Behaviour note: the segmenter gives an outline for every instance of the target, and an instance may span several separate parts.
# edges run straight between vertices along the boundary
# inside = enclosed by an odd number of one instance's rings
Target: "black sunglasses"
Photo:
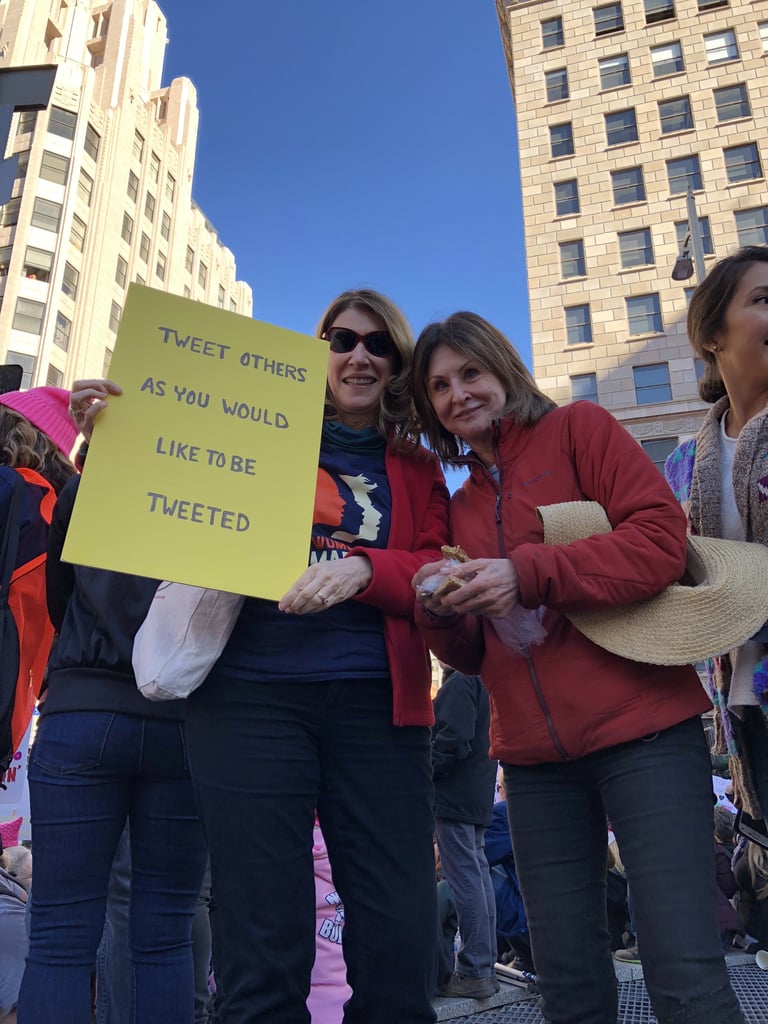
[[[363,343],[368,353],[375,357],[384,358],[392,354],[395,350],[394,342],[387,331],[373,331],[363,335],[357,333],[353,330],[341,327],[332,327],[324,333],[323,338],[329,341],[331,351],[338,353],[348,353],[354,350],[359,343]]]

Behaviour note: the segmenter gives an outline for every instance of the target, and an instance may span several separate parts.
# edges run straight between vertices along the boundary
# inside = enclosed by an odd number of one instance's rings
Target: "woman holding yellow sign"
[[[345,917],[343,945],[352,995],[345,1009],[345,1024],[427,1024],[434,1020],[432,955],[436,933],[430,741],[430,674],[427,653],[413,622],[412,576],[424,563],[435,560],[446,537],[447,491],[436,459],[419,446],[408,388],[414,341],[403,315],[387,298],[368,290],[342,293],[323,316],[318,333],[330,346],[325,418],[320,453],[309,567],[278,603],[248,597],[226,648],[210,676],[188,701],[187,732],[193,772],[210,850],[216,909],[216,976],[223,993],[222,1019],[229,1024],[304,1024],[315,945],[312,843],[315,809],[321,823]]]

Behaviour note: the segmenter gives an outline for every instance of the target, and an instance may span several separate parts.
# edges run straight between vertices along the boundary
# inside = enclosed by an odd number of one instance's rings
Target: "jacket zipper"
[[[556,749],[562,758],[567,761],[573,760],[565,750],[558,736],[547,704],[544,698],[540,683],[530,653],[526,653],[525,658],[534,691],[544,717],[550,737]],[[494,439],[495,459],[499,474],[497,483],[491,473],[487,471],[497,489],[495,515],[501,557],[508,558],[503,532],[502,515],[502,497],[503,493],[502,480],[502,467],[498,447],[498,427],[496,427]]]

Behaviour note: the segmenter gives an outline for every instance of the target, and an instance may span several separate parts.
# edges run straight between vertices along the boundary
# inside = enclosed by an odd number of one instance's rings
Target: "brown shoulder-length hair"
[[[687,317],[687,331],[690,342],[697,357],[704,361],[704,371],[698,383],[700,397],[705,402],[714,403],[727,394],[726,388],[718,370],[716,356],[711,347],[723,327],[727,309],[744,275],[755,262],[768,262],[768,246],[745,246],[717,262],[694,291],[690,301]]]
[[[368,312],[380,320],[389,334],[395,346],[392,376],[382,396],[379,412],[375,425],[381,434],[392,439],[394,446],[401,448],[412,447],[417,444],[419,435],[410,384],[413,363],[414,343],[412,331],[404,315],[391,299],[372,289],[356,289],[343,292],[333,300],[324,313],[317,328],[317,336],[322,338],[338,316],[347,309],[354,308]],[[324,418],[328,420],[341,420],[329,387],[326,387]]]
[[[11,408],[0,404],[0,465],[16,468],[28,468],[36,471],[52,485],[57,495],[70,477],[76,475],[76,470],[73,465],[47,435],[34,426],[23,416]]]
[[[414,402],[422,430],[430,446],[445,466],[460,463],[466,451],[465,442],[444,428],[436,415],[430,399],[428,381],[431,360],[436,347],[446,345],[466,358],[475,360],[498,378],[508,398],[502,414],[514,416],[517,422],[524,426],[531,426],[554,407],[555,403],[540,390],[512,344],[497,328],[475,313],[462,311],[453,314],[443,321],[429,324],[422,330],[416,343],[413,372],[413,388]]]

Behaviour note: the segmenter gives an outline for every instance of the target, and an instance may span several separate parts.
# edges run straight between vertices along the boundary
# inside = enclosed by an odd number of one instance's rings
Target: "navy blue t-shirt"
[[[247,597],[229,642],[212,672],[216,676],[263,681],[279,680],[314,681],[349,678],[379,678],[389,676],[381,611],[352,599],[315,614],[293,615],[280,612],[274,602]],[[309,563],[343,558],[352,547],[386,548],[391,520],[391,494],[385,468],[386,440],[373,428],[356,431],[337,423],[325,423],[322,435],[309,559]]]

